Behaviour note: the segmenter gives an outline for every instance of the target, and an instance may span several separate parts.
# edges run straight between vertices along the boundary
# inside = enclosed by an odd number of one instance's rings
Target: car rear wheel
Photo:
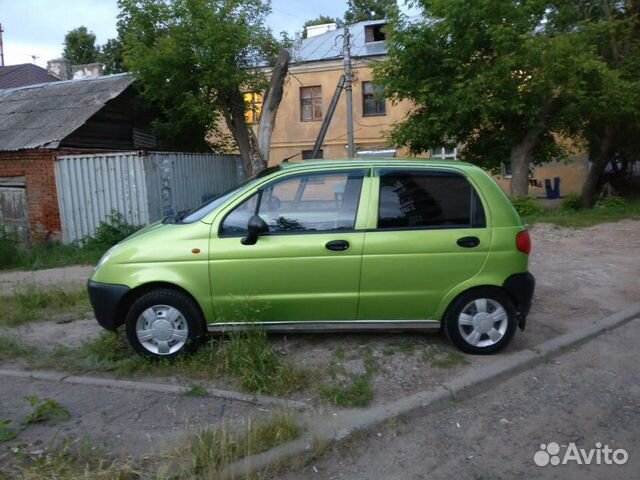
[[[455,300],[446,313],[444,329],[447,336],[456,346],[466,353],[477,354],[490,354],[498,352],[508,345],[514,335],[517,324],[517,315],[515,307],[508,295],[500,289],[488,287],[481,287],[462,294]]]
[[[192,299],[184,293],[169,289],[158,289],[144,294],[134,301],[127,314],[126,321],[126,334],[128,342],[137,353],[154,358],[169,358],[194,351],[199,344],[205,332],[202,315],[198,307]]]

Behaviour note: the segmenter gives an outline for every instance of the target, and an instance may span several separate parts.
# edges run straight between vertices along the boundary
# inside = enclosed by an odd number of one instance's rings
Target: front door
[[[462,174],[452,171],[437,171],[427,168],[387,168],[376,171],[372,180],[373,197],[378,197],[378,211],[375,228],[369,230],[366,234],[363,256],[361,291],[358,318],[365,320],[408,320],[431,319],[443,297],[455,286],[472,277],[480,271],[488,254],[492,235],[487,227],[482,204],[474,188]]]
[[[353,320],[357,318],[357,310],[364,231],[355,230],[365,171],[351,169],[334,171],[295,174],[275,179],[235,205],[223,214],[222,219],[214,222],[212,234],[210,272],[215,315],[218,322],[258,321]],[[240,240],[246,235],[248,219],[255,214],[259,215],[269,226],[268,233],[260,237],[255,245],[243,245]]]

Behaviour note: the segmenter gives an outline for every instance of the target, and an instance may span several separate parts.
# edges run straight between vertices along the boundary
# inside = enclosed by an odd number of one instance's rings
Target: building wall
[[[285,85],[283,98],[279,108],[270,151],[270,165],[278,164],[285,158],[298,154],[294,159],[300,159],[300,151],[312,149],[322,124],[322,120],[312,121],[301,121],[300,92],[301,87],[322,86],[323,119],[326,115],[340,77],[343,73],[343,64],[340,60],[304,65],[292,66]],[[370,60],[356,60],[353,65],[353,109],[356,150],[383,149],[388,147],[385,132],[396,122],[402,120],[410,105],[405,101],[395,105],[386,100],[386,115],[370,116],[363,116],[363,90],[362,83],[374,79]],[[343,91],[325,138],[322,149],[324,158],[338,159],[347,157],[346,91]]]
[[[61,230],[55,181],[54,162],[55,151],[43,149],[35,149],[13,152],[0,152],[0,177],[25,177],[28,214],[32,242],[39,242],[53,240],[59,240]]]
[[[565,161],[550,162],[545,164],[533,167],[530,179],[529,196],[536,198],[546,198],[545,180],[550,180],[552,188],[556,177],[560,178],[559,190],[562,197],[571,194],[579,194],[588,174],[589,169],[588,154],[581,154],[570,157]],[[510,189],[510,176],[498,175],[493,176],[497,182],[505,192],[509,193]]]

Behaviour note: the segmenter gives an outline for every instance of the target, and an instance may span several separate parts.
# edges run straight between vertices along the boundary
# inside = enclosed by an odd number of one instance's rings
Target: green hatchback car
[[[535,279],[528,271],[529,235],[506,195],[482,169],[459,161],[390,160],[315,161],[284,164],[274,167],[189,212],[150,225],[109,250],[98,263],[87,285],[97,322],[110,331],[124,324],[129,342],[138,353],[155,357],[172,357],[195,349],[208,332],[222,332],[245,328],[249,323],[271,331],[297,332],[388,330],[442,331],[464,352],[487,355],[503,349],[511,340],[517,328],[524,329],[534,290]]]

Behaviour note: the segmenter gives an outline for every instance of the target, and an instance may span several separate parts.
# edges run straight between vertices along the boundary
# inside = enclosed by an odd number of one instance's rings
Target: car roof
[[[419,166],[442,167],[465,169],[478,168],[474,165],[469,163],[456,160],[437,160],[417,158],[395,158],[388,158],[364,159],[363,158],[330,160],[314,160],[290,161],[280,164],[281,169],[288,171],[297,170],[302,170],[310,168],[368,167]]]

